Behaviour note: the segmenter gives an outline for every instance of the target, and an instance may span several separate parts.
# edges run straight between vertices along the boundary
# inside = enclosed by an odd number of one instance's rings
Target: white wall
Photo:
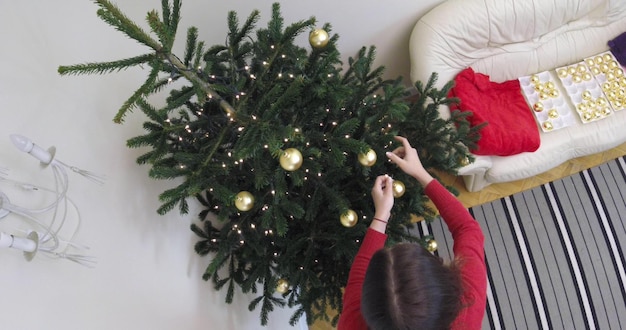
[[[89,253],[99,258],[96,267],[91,269],[63,260],[52,260],[39,256],[29,263],[16,250],[0,249],[0,329],[259,329],[258,311],[248,312],[247,307],[250,297],[237,295],[233,305],[224,304],[224,291],[215,291],[210,283],[202,281],[201,274],[210,259],[198,257],[192,249],[196,239],[188,228],[196,215],[182,217],[175,211],[163,216],[157,216],[158,194],[174,183],[149,180],[146,166],[135,165],[135,158],[146,150],[129,150],[124,145],[128,138],[141,134],[142,116],[138,113],[129,114],[124,125],[113,124],[111,120],[121,104],[142,81],[146,72],[132,71],[103,76],[60,77],[56,72],[58,65],[111,60],[138,54],[145,50],[95,17],[97,6],[88,0],[24,1],[0,0],[0,115],[0,167],[10,168],[8,179],[25,181],[50,187],[52,174],[49,168],[41,168],[36,160],[14,148],[8,134],[17,133],[28,137],[43,147],[56,146],[58,159],[76,166],[107,175],[106,185],[98,186],[76,175],[70,175],[70,195],[80,208],[83,220],[76,241],[91,246]],[[377,45],[378,51],[377,64],[388,67],[387,77],[409,76],[408,39],[413,25],[419,17],[441,0],[411,1],[344,1],[320,0],[315,2],[291,1],[281,4],[286,23],[314,16],[321,22],[330,22],[340,37],[339,48],[345,58],[354,55],[361,46]],[[213,44],[224,41],[227,10],[235,9],[243,21],[254,7],[261,10],[264,25],[270,15],[272,1],[187,1],[183,2],[182,31],[193,24],[200,29],[201,39]],[[146,11],[160,7],[158,0],[117,1],[124,12],[143,25]],[[43,192],[20,192],[4,183],[0,187],[14,203],[42,203]],[[291,310],[278,310],[271,314],[269,330],[287,328]],[[20,219],[12,215],[0,219],[0,231],[14,232]]]

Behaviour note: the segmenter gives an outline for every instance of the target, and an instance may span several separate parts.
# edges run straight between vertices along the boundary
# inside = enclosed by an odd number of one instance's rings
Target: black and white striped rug
[[[626,156],[599,166],[530,190],[470,209],[486,235],[485,248],[488,271],[488,302],[482,329],[626,329],[626,275],[625,271],[626,223]],[[417,229],[421,235],[433,235],[439,244],[438,254],[446,260],[450,259],[452,240],[443,222],[436,220],[428,224],[422,222]]]

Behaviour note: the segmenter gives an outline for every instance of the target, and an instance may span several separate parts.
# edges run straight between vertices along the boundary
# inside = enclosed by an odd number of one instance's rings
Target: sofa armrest
[[[493,164],[491,156],[484,156],[474,155],[475,161],[463,167],[458,170],[458,175],[462,176],[465,184],[466,189],[470,192],[478,191],[491,184],[491,183],[486,180],[486,174],[491,168]]]
[[[461,167],[458,171],[458,175],[471,175],[480,173],[484,173],[490,169],[493,165],[491,156],[484,156],[474,155],[475,161],[465,166]]]

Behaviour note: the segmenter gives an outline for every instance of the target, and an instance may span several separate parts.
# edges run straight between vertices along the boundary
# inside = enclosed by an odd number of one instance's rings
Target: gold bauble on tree
[[[393,196],[396,198],[402,197],[404,194],[406,190],[404,183],[398,180],[394,180],[392,184],[393,192]]]
[[[254,197],[250,192],[246,191],[241,191],[236,195],[235,200],[235,205],[238,210],[243,211],[247,211],[251,209],[253,207],[254,203]]]
[[[279,293],[284,294],[287,292],[288,292],[290,286],[288,281],[286,279],[282,279],[282,278],[277,281],[276,290]]]
[[[359,162],[364,166],[369,167],[373,166],[376,162],[377,158],[376,152],[374,150],[370,149],[367,152],[359,154],[358,157]]]
[[[433,239],[429,239],[426,243],[426,248],[429,252],[433,252],[437,250],[437,242]]]
[[[358,218],[357,213],[353,210],[350,209],[344,213],[340,216],[340,220],[341,224],[345,227],[353,227],[358,222]]]
[[[309,42],[312,47],[316,49],[320,49],[325,47],[328,43],[330,39],[329,34],[323,29],[315,29],[310,33],[309,38]]]
[[[471,162],[468,156],[463,156],[465,157],[460,157],[459,160],[459,164],[462,166],[466,166],[470,164]]]
[[[288,171],[294,171],[300,168],[302,164],[303,160],[302,155],[298,149],[294,148],[289,148],[284,150],[280,157],[280,164],[282,168]]]

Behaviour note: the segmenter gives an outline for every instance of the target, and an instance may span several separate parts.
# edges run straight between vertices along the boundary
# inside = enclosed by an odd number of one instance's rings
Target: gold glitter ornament
[[[594,59],[595,63],[599,65],[603,63],[604,61],[602,57],[600,56],[596,56]]]
[[[340,216],[340,220],[341,224],[345,227],[353,227],[358,222],[358,218],[357,213],[353,210],[350,209],[344,213]]]
[[[369,167],[373,166],[376,162],[377,158],[377,156],[374,150],[370,149],[367,152],[359,154],[358,157],[359,162],[364,166]]]
[[[467,156],[465,157],[460,158],[459,163],[462,166],[466,166],[470,164],[470,160]]]
[[[282,278],[277,281],[276,290],[279,293],[284,294],[288,292],[290,286],[289,283],[286,279],[282,279]]]
[[[235,200],[235,205],[238,210],[242,211],[246,211],[251,210],[254,204],[254,197],[250,192],[246,191],[241,191],[236,195]]]
[[[327,32],[323,29],[315,29],[310,33],[309,38],[309,42],[312,47],[316,49],[321,49],[325,47],[328,43],[330,39],[330,38]]]
[[[302,164],[303,160],[302,155],[298,149],[294,148],[289,148],[284,150],[280,157],[279,161],[282,168],[288,171],[294,171],[300,168]]]
[[[592,66],[592,70],[591,68],[593,74],[595,75],[599,75],[601,73],[599,68],[594,66],[593,68]]]
[[[544,125],[542,125],[545,130],[549,131],[553,129],[553,124],[549,121],[547,121],[542,124]]]
[[[392,184],[393,196],[396,198],[402,197],[404,194],[406,190],[404,183],[398,180],[394,180]]]
[[[549,96],[553,98],[557,98],[559,95],[559,94],[558,90],[554,89],[553,89],[549,91]]]
[[[556,109],[552,109],[548,112],[548,116],[553,119],[558,118],[559,116],[559,114],[557,110]]]
[[[430,252],[434,252],[436,251],[438,247],[437,242],[433,239],[429,239],[426,243],[426,249]]]
[[[576,68],[572,66],[573,67],[568,67],[567,70],[568,74],[573,75],[576,73]]]

